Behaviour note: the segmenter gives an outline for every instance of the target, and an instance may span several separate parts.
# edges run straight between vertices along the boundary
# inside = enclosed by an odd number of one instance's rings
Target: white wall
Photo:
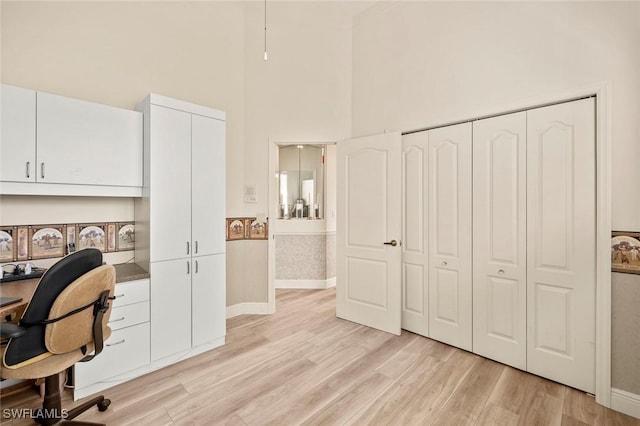
[[[351,121],[351,17],[368,5],[361,2],[268,2],[268,34],[269,62],[263,62],[264,23],[263,2],[55,2],[22,2],[2,1],[0,5],[1,33],[1,82],[57,94],[131,109],[151,91],[227,111],[227,217],[236,217],[267,213],[268,140],[333,141],[349,136]],[[267,292],[266,241],[237,241],[229,252],[228,266],[253,264],[252,270],[229,274],[227,285],[230,304],[245,302],[267,302]],[[79,211],[83,221],[92,221],[103,216],[104,203],[80,199],[42,199],[38,197],[0,197],[0,225],[12,225],[28,209],[30,219],[38,223],[51,223],[49,212],[57,204],[67,211]],[[133,220],[133,200],[115,201],[118,210],[104,220]],[[257,184],[257,204],[243,203],[244,184]]]
[[[612,83],[612,209],[614,230],[640,231],[640,61],[640,2],[494,2],[407,2],[379,4],[356,17],[353,32],[353,132],[355,136],[379,133],[385,129],[401,131],[426,127],[474,117],[478,113],[496,113],[506,106],[603,81]],[[640,395],[640,375],[629,373],[640,371],[640,357],[630,356],[640,344],[640,335],[635,330],[640,302],[640,276],[613,274],[612,283],[614,297],[612,308],[614,320],[612,352],[612,385]]]
[[[353,14],[367,6],[357,2],[274,2],[268,1],[268,28],[267,37],[268,61],[263,61],[264,41],[264,2],[247,4],[245,66],[245,98],[246,139],[244,163],[244,178],[246,184],[256,184],[257,204],[245,204],[244,214],[251,216],[269,212],[267,202],[269,181],[268,164],[270,142],[309,142],[320,143],[340,140],[349,137],[351,122],[351,24]],[[268,282],[266,264],[265,269],[251,279],[239,279],[244,285],[245,302],[266,302]],[[265,240],[260,248],[266,254],[269,246]]]
[[[640,2],[544,2],[538,3],[516,2],[406,2],[380,5],[360,14],[354,22],[353,99],[353,132],[356,136],[391,130],[408,130],[472,117],[477,112],[489,111],[527,99],[580,87],[595,82],[610,80],[613,87],[613,229],[640,229],[640,192],[634,184],[640,182],[640,71]]]
[[[76,98],[131,109],[151,92],[178,98],[219,109],[227,112],[227,162],[234,166],[227,168],[227,205],[230,212],[241,212],[242,206],[244,119],[244,7],[243,3],[199,2],[3,2],[1,6],[1,28],[2,82]],[[98,215],[98,210],[87,207],[89,216]]]

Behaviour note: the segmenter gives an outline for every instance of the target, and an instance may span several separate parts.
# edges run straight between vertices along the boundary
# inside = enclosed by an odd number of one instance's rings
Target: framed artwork
[[[227,218],[226,234],[227,240],[240,240],[245,238],[245,220],[242,218]]]
[[[249,239],[268,239],[268,223],[259,221],[255,218],[250,218],[245,220],[246,238]]]
[[[640,232],[634,232],[612,231],[612,240],[611,253],[612,271],[617,272],[640,274]]]
[[[125,223],[117,223],[117,243],[116,249],[119,251],[134,250],[135,246],[135,225],[130,222]]]
[[[112,252],[116,251],[116,224],[114,223],[108,223],[107,226],[107,250],[108,252]]]
[[[17,260],[16,245],[17,227],[0,227],[0,262],[11,262]]]
[[[17,229],[16,247],[17,253],[17,260],[20,261],[29,259],[29,247],[28,226],[18,226]]]
[[[89,248],[96,248],[103,252],[106,252],[107,245],[106,224],[78,224],[78,242],[77,246],[78,250]]]
[[[63,257],[65,253],[66,237],[66,230],[64,225],[40,225],[36,226],[29,226],[29,259],[40,259],[56,257]]]

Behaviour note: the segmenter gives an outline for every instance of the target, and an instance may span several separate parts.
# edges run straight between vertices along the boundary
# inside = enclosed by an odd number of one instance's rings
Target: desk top
[[[20,297],[24,300],[20,302],[5,306],[0,308],[0,319],[6,315],[16,311],[20,306],[25,306],[31,298],[39,282],[40,278],[30,279],[0,283],[0,293],[4,297]],[[130,263],[125,264],[118,264],[114,265],[116,272],[116,283],[119,283],[148,278],[149,274],[136,264]]]

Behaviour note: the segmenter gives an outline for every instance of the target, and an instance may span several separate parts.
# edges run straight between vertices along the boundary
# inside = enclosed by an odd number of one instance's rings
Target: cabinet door
[[[205,255],[221,253],[225,251],[226,178],[225,167],[226,162],[225,153],[225,121],[200,116],[192,115],[192,229],[193,255]]]
[[[226,332],[226,313],[225,254],[217,254],[219,255],[199,256],[193,258],[192,292],[192,346],[197,346],[225,336]]]
[[[149,364],[149,322],[141,324],[113,331],[111,336],[105,342],[104,351],[89,362],[78,362],[75,366],[75,386],[77,390],[111,378],[143,366]]]
[[[429,131],[429,196],[428,200],[429,244],[429,337],[468,350],[472,349],[471,219],[471,123],[459,124]]]
[[[402,137],[403,228],[402,235],[402,328],[428,337],[428,216],[427,208],[428,186],[428,131],[409,134]]]
[[[36,173],[36,91],[5,85],[1,85],[1,121],[0,158],[0,180],[18,182],[34,182]]]
[[[596,220],[595,100],[591,98],[527,111],[527,314],[528,318],[527,357],[527,370],[531,372],[591,393],[595,392],[595,358]]]
[[[476,121],[473,126],[473,352],[520,369],[526,370],[526,113],[522,112]]]
[[[49,183],[122,186],[142,186],[142,114],[138,112],[39,92],[37,96],[37,181]]]
[[[151,262],[183,258],[191,255],[191,114],[163,107],[152,105],[150,124],[150,184],[150,258]]]
[[[191,273],[192,267],[190,259],[181,259],[165,262],[151,262],[150,267],[151,281],[150,285],[151,305],[150,313],[151,325],[151,360],[155,361],[184,350],[188,350],[191,346]]]

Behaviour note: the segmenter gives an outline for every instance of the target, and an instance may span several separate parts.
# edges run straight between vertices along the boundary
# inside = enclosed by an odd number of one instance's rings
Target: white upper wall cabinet
[[[37,179],[41,182],[91,185],[142,186],[142,115],[137,112],[39,92],[37,96],[37,152],[38,170]]]
[[[36,152],[36,91],[7,85],[1,85],[1,128],[0,151],[0,181],[35,182]]]
[[[132,196],[140,196],[142,185],[143,138],[142,113],[6,85],[2,85],[2,137],[0,141],[0,194],[45,195]]]

